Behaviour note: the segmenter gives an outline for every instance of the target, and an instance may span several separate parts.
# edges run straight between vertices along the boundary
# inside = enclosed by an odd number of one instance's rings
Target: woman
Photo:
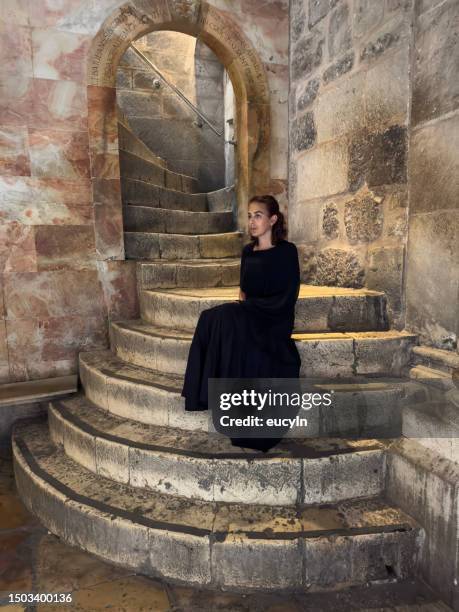
[[[242,249],[239,302],[226,303],[203,311],[200,315],[190,349],[182,394],[185,399],[185,410],[207,410],[208,400],[207,386],[209,378],[298,378],[301,361],[294,342],[291,338],[294,322],[294,310],[300,286],[300,275],[297,250],[294,244],[285,240],[286,233],[283,214],[279,211],[279,204],[272,195],[254,196],[249,202],[248,217],[251,242]],[[260,439],[232,439],[232,444],[265,451],[276,444],[280,439]]]

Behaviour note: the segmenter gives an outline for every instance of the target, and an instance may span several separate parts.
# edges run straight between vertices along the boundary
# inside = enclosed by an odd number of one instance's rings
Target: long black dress
[[[189,353],[182,394],[185,399],[185,409],[189,411],[204,410],[208,408],[208,378],[298,378],[301,361],[295,343],[291,338],[294,324],[294,311],[300,284],[300,275],[297,249],[293,243],[283,240],[268,250],[254,251],[252,242],[244,247],[241,260],[240,287],[246,295],[246,300],[226,303],[203,311],[199,318]],[[231,439],[234,445],[259,449],[265,451],[276,444],[280,439]]]

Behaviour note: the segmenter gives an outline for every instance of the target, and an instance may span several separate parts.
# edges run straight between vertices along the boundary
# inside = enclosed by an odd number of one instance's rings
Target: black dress
[[[246,295],[246,300],[226,303],[203,311],[199,318],[189,353],[182,394],[185,399],[185,409],[189,411],[208,409],[208,378],[298,378],[301,362],[295,343],[291,338],[294,324],[294,312],[300,284],[300,275],[297,249],[293,243],[283,240],[268,250],[254,251],[252,242],[244,247],[241,259],[240,287]],[[265,451],[276,444],[280,439],[232,439],[233,444]]]

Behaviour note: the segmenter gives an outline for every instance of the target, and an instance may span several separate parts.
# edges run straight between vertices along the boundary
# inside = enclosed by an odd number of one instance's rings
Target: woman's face
[[[252,237],[259,238],[267,233],[271,233],[272,227],[277,222],[277,214],[270,217],[266,206],[264,203],[256,202],[249,203],[248,212],[248,224],[249,232]]]

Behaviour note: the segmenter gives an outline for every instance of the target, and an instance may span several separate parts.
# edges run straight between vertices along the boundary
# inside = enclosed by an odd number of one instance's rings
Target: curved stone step
[[[46,424],[29,424],[16,427],[13,445],[16,480],[19,493],[25,504],[51,532],[66,541],[100,557],[146,575],[157,576],[182,583],[232,590],[308,589],[312,587],[337,587],[340,583],[361,584],[370,580],[407,577],[414,574],[422,531],[412,519],[380,498],[372,498],[319,507],[299,508],[242,505],[192,500],[140,489],[113,481],[91,472],[73,461],[52,443],[47,434]],[[338,567],[330,562],[331,556],[347,560]]]
[[[153,207],[157,207],[170,210],[181,210],[199,212],[204,212],[208,211],[207,194],[203,193],[186,193],[151,184],[138,180],[123,178],[121,184],[123,204],[128,205],[132,204]]]
[[[383,376],[398,376],[409,361],[411,347],[414,343],[415,336],[405,332],[390,331],[384,332],[314,333],[297,333],[293,334],[302,361],[301,370],[301,377],[350,377],[362,374],[377,374]],[[184,375],[192,334],[190,330],[160,327],[140,321],[112,322],[110,326],[111,349],[122,359],[130,363],[166,373]]]
[[[386,313],[386,301],[383,293],[362,289],[358,290],[354,289],[315,286],[302,284],[296,306],[295,317],[295,331],[300,332],[357,331],[381,331],[389,329]],[[141,315],[144,320],[159,326],[180,328],[194,331],[200,313],[205,309],[230,301],[238,300],[239,286],[210,288],[205,290],[193,288],[173,289],[166,291],[142,291],[140,295]]]
[[[239,282],[240,274],[240,259],[186,260],[159,260],[137,263],[137,281],[139,289],[187,287],[194,287],[233,286]]]
[[[134,205],[123,207],[124,229],[129,232],[147,232],[194,235],[199,234],[212,234],[230,232],[234,225],[232,212],[195,212],[176,210],[164,210],[166,209]]]
[[[384,488],[385,458],[383,444],[375,440],[338,440],[334,439],[284,440],[267,454],[232,446],[228,438],[217,434],[198,432],[189,433],[181,429],[147,425],[117,417],[98,408],[82,396],[50,402],[49,425],[51,438],[55,444],[62,446],[69,457],[91,471],[119,482],[168,494],[209,501],[237,502],[247,504],[284,505],[334,503],[342,500],[381,494]]]
[[[120,150],[120,170],[122,179],[126,178],[130,179],[139,180],[178,191],[182,191],[186,193],[196,193],[198,190],[198,182],[195,178],[185,175],[173,172],[141,157],[132,153],[126,151]]]
[[[163,259],[212,259],[240,257],[242,246],[242,232],[233,232],[217,234],[195,235],[129,232],[125,232],[124,237],[126,257],[130,259],[142,260]]]
[[[184,399],[180,396],[184,378],[175,374],[165,374],[128,363],[118,358],[109,351],[93,351],[79,354],[80,376],[87,398],[98,406],[117,416],[146,424],[171,427],[191,431],[214,431],[210,414],[206,411],[188,412],[184,410]],[[401,405],[407,392],[404,383],[394,379],[357,377],[347,380],[314,379],[310,381],[314,392],[333,392],[333,403],[327,410],[307,412],[309,425],[307,429],[293,430],[288,433],[289,437],[309,438],[320,437],[372,438],[377,437],[397,437],[401,430]]]

